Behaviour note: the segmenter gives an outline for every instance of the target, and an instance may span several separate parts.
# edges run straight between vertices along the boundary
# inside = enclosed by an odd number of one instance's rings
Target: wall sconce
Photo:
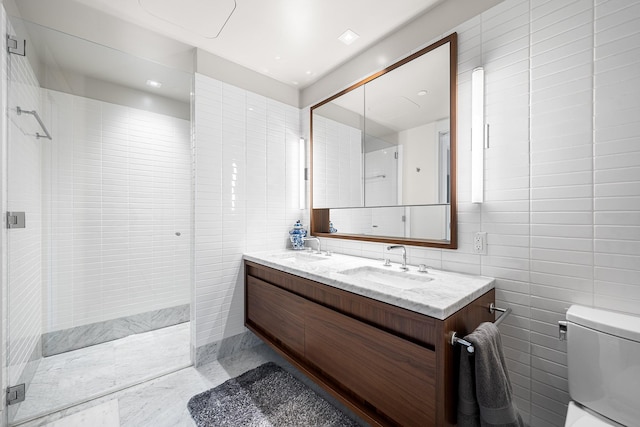
[[[306,207],[306,143],[305,139],[301,137],[299,140],[299,208],[303,211]]]
[[[484,183],[484,159],[485,137],[484,108],[484,71],[482,67],[473,69],[471,82],[472,86],[472,95],[471,112],[472,118],[471,151],[471,175],[472,181],[471,192],[472,203],[483,203]]]

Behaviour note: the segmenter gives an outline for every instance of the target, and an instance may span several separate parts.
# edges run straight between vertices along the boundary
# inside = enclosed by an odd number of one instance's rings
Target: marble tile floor
[[[14,425],[72,405],[98,397],[166,374],[190,366],[190,323],[186,322],[181,324],[135,335],[81,349],[43,358],[40,362],[33,380],[27,392],[26,400],[21,403],[10,425]],[[83,425],[101,425],[92,423]]]
[[[339,407],[363,426],[368,426],[332,398],[312,384],[276,353],[265,345],[262,344],[196,368],[190,367],[108,395],[23,424],[21,427],[145,427],[195,427],[187,408],[187,403],[192,396],[207,390],[260,365],[269,361],[273,361],[286,369],[309,385],[333,404]]]

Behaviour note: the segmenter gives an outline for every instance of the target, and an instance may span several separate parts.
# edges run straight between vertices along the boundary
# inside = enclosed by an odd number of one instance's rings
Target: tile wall
[[[594,121],[593,203],[594,215],[594,302],[598,306],[640,314],[640,280],[640,192],[640,98],[640,3],[632,1],[597,1],[595,9],[595,25],[594,98],[595,102]]]
[[[299,209],[298,190],[298,143],[300,136],[300,110],[196,73],[195,88],[195,218],[194,224],[195,286],[192,315],[196,325],[193,346],[198,348],[244,332],[244,300],[242,254],[246,252],[285,248],[288,243],[288,232],[297,219],[303,219],[303,211]]]
[[[43,172],[46,177],[43,188],[43,243],[45,247],[43,267],[43,324],[45,333],[187,304],[190,300],[191,184],[191,153],[190,122],[186,120],[50,90],[42,89],[44,104],[50,107],[52,142],[44,147]]]

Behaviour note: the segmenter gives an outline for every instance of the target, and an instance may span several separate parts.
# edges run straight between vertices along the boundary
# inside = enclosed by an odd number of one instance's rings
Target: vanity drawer
[[[246,291],[246,322],[253,327],[257,327],[291,350],[300,355],[304,355],[305,319],[305,300],[297,296],[269,284],[252,276],[247,276]]]
[[[434,352],[368,325],[315,304],[310,304],[306,313],[306,328],[305,355],[306,359],[349,391],[354,393],[390,420],[403,426],[418,426],[423,427],[435,425],[436,404],[435,389],[435,376],[436,357]]]

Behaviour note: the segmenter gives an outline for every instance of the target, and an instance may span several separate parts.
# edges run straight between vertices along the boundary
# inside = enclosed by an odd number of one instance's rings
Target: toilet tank
[[[640,425],[640,317],[621,313],[573,305],[567,312],[567,345],[569,392],[573,400],[623,425]]]

